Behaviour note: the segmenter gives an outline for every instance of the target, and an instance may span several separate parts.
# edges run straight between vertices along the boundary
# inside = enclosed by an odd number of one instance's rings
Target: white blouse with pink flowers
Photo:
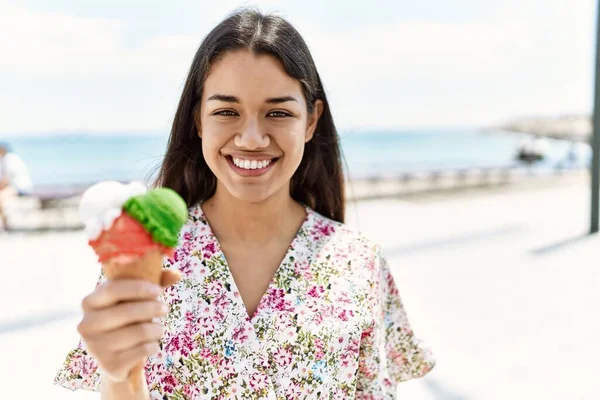
[[[154,399],[394,399],[398,382],[423,376],[433,368],[435,362],[430,351],[413,334],[391,273],[379,247],[342,224],[331,220],[306,207],[307,215],[253,316],[249,317],[219,244],[212,232],[201,207],[191,207],[189,221],[181,231],[180,242],[172,259],[165,259],[165,267],[179,269],[183,275],[181,281],[164,292],[163,299],[170,307],[170,314],[162,319],[165,331],[160,343],[161,351],[148,359],[145,367],[147,384]],[[100,375],[95,359],[86,352],[85,343],[80,342],[79,346],[70,352],[55,379],[55,383],[70,389],[99,390]]]

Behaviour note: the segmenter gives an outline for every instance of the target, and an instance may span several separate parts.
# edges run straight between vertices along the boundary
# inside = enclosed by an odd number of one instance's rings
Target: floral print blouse
[[[263,296],[254,315],[250,318],[228,267],[226,260],[201,208],[199,204],[191,208],[188,222],[181,231],[180,242],[172,259],[165,259],[165,268],[179,268],[183,279],[163,292],[163,299],[170,307],[170,313],[161,320],[165,328],[160,352],[149,358],[145,366],[147,383],[152,399],[370,399],[394,399],[398,382],[423,376],[433,368],[435,362],[430,351],[413,334],[391,273],[379,247],[342,224],[331,220],[306,207],[307,216]],[[69,389],[99,390],[100,374],[95,360],[86,352],[85,343],[80,342],[78,347],[70,351],[54,382]]]

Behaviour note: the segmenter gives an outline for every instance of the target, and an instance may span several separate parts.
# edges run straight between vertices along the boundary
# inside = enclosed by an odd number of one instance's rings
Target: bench
[[[78,206],[81,195],[89,185],[65,185],[63,186],[44,186],[36,187],[32,193],[24,196],[20,196],[10,200],[6,205],[6,214],[8,218],[8,230],[25,230],[29,231],[52,230],[79,229],[83,226],[78,213]]]

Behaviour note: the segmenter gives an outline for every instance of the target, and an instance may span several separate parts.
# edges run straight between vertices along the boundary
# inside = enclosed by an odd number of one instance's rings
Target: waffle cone
[[[161,251],[157,249],[149,252],[142,257],[132,262],[125,264],[114,262],[108,260],[103,263],[103,268],[105,276],[110,280],[131,279],[143,280],[151,282],[160,286],[163,268],[163,255]],[[144,364],[142,363],[133,368],[129,374],[128,380],[131,391],[135,393],[139,391],[141,383],[137,378],[143,370]]]
[[[161,279],[163,266],[163,253],[159,250],[154,250],[130,263],[125,264],[114,262],[108,260],[103,263],[103,268],[105,276],[110,280],[129,279],[135,279],[148,281],[158,285]]]

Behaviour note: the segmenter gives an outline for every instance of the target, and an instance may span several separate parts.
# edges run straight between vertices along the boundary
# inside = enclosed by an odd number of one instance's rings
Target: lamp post
[[[596,53],[594,98],[592,147],[593,153],[591,171],[591,216],[590,233],[597,233],[599,229],[600,205],[600,4],[596,4],[597,8],[596,29]]]

